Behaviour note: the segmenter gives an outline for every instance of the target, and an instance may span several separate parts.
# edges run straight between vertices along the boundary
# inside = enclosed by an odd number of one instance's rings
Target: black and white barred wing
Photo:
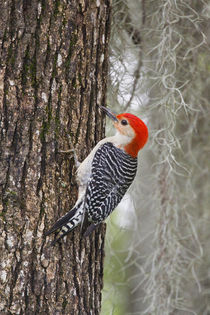
[[[137,168],[137,159],[130,156],[120,149],[116,148],[112,143],[106,143],[99,148],[95,154],[92,165],[92,173],[87,187],[84,206],[85,214],[88,220],[96,225],[106,219],[113,210],[114,210],[121,200],[135,177]]]

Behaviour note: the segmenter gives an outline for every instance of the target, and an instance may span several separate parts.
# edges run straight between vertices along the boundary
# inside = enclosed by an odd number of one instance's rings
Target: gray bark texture
[[[108,65],[107,61],[110,21],[110,0],[74,0],[70,1],[48,0],[8,0],[0,2],[0,194],[1,198],[0,209],[0,314],[99,314],[101,305],[101,291],[103,283],[103,267],[105,226],[101,225],[89,238],[80,239],[80,227],[68,235],[66,240],[54,247],[50,247],[53,236],[45,238],[44,234],[55,221],[72,207],[77,197],[77,187],[75,179],[75,165],[71,154],[62,153],[59,151],[75,148],[80,161],[84,159],[93,147],[104,135],[104,123],[97,104],[105,104]]]

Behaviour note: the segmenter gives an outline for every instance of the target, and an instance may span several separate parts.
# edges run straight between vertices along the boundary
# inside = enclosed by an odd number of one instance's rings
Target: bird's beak
[[[108,108],[103,107],[105,106],[100,106],[99,104],[100,109],[104,111],[108,117],[115,121],[116,122],[118,122],[118,120],[115,114],[111,112]]]

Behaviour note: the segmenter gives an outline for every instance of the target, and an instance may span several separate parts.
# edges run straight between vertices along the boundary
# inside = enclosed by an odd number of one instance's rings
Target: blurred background
[[[108,221],[106,239],[105,280],[103,294],[102,314],[155,314],[159,315],[172,314],[210,314],[210,154],[210,1],[152,0],[113,0],[112,25],[110,53],[110,70],[108,94],[108,107],[117,113],[128,112],[135,114],[145,121],[149,129],[149,142],[139,154],[139,169],[134,183],[122,202]],[[107,134],[112,132],[112,127],[107,120]]]

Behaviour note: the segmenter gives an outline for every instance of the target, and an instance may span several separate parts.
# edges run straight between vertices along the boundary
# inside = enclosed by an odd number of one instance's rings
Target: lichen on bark
[[[69,210],[76,200],[77,190],[74,161],[71,155],[60,153],[61,150],[68,150],[73,144],[81,161],[104,135],[104,123],[96,104],[105,104],[107,73],[108,67],[107,63],[110,17],[110,1],[103,1],[39,1],[35,0],[29,1],[8,0],[0,3],[0,39],[1,43],[0,94],[1,113],[0,120],[0,177],[1,211],[0,224],[2,232],[0,238],[1,258],[0,273],[1,293],[0,312],[11,314],[91,314],[98,314],[100,310],[103,275],[104,242],[105,226],[100,227],[89,239],[81,240],[79,228],[70,234],[65,242],[52,248],[49,245],[51,239],[43,236],[44,231],[60,216]]]

